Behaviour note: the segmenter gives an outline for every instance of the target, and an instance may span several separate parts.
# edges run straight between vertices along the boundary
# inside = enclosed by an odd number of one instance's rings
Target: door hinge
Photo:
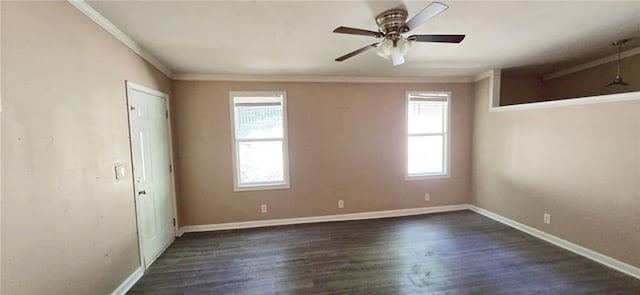
[[[176,224],[176,220],[177,219],[173,218],[173,225],[175,228]]]
[[[167,119],[169,118],[168,111],[169,110],[165,110],[165,114]]]
[[[169,170],[171,174],[172,172],[172,166],[173,165],[169,164]]]

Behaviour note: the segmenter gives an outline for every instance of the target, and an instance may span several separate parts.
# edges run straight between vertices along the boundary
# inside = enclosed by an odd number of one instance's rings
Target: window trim
[[[289,161],[288,142],[287,95],[286,91],[229,91],[230,122],[231,132],[233,179],[234,192],[281,189],[290,189],[290,184]],[[268,182],[256,183],[248,185],[239,185],[239,169],[238,165],[239,161],[238,142],[246,140],[236,138],[236,131],[234,101],[234,97],[257,97],[264,96],[282,96],[283,120],[283,135],[282,139],[283,151],[283,170],[284,182]],[[275,139],[268,139],[272,141]]]
[[[405,103],[404,110],[405,114],[404,118],[405,124],[405,168],[405,181],[414,180],[434,179],[443,178],[450,178],[450,139],[452,99],[452,91],[436,91],[426,90],[424,91],[406,91],[405,96]],[[447,95],[446,101],[447,105],[446,124],[444,134],[444,164],[444,172],[434,173],[409,174],[408,168],[409,164],[409,139],[411,136],[409,133],[409,103],[410,95],[416,95],[419,94],[437,94],[441,95],[443,94]],[[413,134],[416,135],[428,135],[426,134]]]

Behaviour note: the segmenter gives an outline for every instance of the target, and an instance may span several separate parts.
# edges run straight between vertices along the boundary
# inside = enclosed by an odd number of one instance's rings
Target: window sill
[[[405,181],[421,180],[438,179],[448,178],[451,176],[447,173],[445,174],[433,174],[415,175],[411,176],[407,175],[405,177]]]
[[[288,184],[275,184],[273,185],[262,185],[250,186],[234,187],[234,192],[253,191],[269,190],[286,189],[290,189],[290,185]]]

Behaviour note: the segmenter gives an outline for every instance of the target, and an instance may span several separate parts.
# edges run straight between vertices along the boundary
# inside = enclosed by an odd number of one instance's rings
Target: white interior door
[[[133,170],[138,230],[142,263],[146,268],[162,253],[175,238],[175,233],[173,181],[171,173],[171,156],[167,106],[166,102],[167,96],[151,90],[147,91],[131,83],[127,83],[131,143],[133,162]]]

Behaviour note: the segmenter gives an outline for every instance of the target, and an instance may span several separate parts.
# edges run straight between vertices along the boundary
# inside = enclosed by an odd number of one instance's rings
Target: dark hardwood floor
[[[153,265],[129,293],[162,294],[369,294],[640,294],[640,280],[616,271],[470,211],[370,220],[295,225],[264,228],[187,234],[176,240]]]

